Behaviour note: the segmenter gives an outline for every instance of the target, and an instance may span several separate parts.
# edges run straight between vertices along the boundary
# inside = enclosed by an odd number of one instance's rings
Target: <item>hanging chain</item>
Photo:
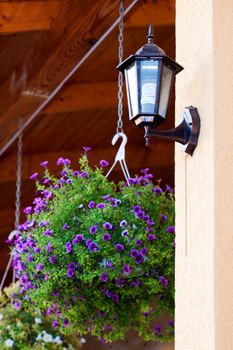
[[[122,119],[123,111],[123,73],[119,71],[118,74],[118,115],[117,130],[116,128],[117,133],[122,132],[123,132],[123,123]],[[123,0],[121,0],[120,4],[119,13],[120,18],[119,25],[119,30],[118,41],[119,45],[118,50],[118,64],[122,63],[123,57],[123,40],[124,20],[124,7]]]
[[[22,159],[23,139],[23,132],[22,128],[23,124],[23,120],[21,119],[20,119],[19,124],[19,130],[18,143],[17,162],[17,173],[16,188],[16,192],[15,211],[15,229],[17,230],[20,223],[20,213],[21,195],[22,175]]]

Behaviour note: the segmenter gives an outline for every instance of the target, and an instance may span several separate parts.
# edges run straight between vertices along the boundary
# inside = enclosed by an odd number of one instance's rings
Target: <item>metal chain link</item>
[[[16,192],[15,211],[15,229],[18,229],[18,227],[20,223],[20,215],[21,195],[22,175],[22,160],[23,140],[23,122],[22,117],[19,122],[19,133],[18,142],[17,161],[17,169]]]
[[[117,133],[122,132],[123,132],[123,122],[122,118],[123,112],[123,73],[119,71],[118,74],[118,115],[117,130],[116,128]],[[123,0],[120,1],[119,14],[120,18],[119,25],[118,44],[119,42],[118,51],[118,64],[122,63],[123,57],[123,40],[124,20],[124,7]]]

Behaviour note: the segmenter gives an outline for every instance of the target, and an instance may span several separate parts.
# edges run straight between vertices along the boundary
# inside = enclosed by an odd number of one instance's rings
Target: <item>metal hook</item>
[[[129,180],[130,176],[125,160],[125,149],[127,142],[127,136],[122,132],[120,132],[115,134],[112,140],[112,145],[115,145],[119,138],[122,138],[122,141],[115,157],[115,160],[112,166],[106,176],[106,178],[107,178],[115,166],[118,161],[119,161],[121,167],[124,175],[127,182],[128,184],[128,178]]]

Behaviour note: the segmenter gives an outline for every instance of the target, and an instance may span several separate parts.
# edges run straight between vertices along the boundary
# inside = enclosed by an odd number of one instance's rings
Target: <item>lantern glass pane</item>
[[[158,114],[164,118],[166,118],[167,109],[169,100],[171,86],[172,82],[173,74],[173,70],[164,65],[163,66],[163,70],[162,75],[161,86],[160,97]]]
[[[137,67],[136,62],[133,62],[125,71],[127,94],[129,110],[130,117],[134,117],[133,116],[138,114],[138,91],[137,72]]]
[[[141,60],[140,63],[141,90],[140,99],[141,113],[149,114],[153,114],[157,110],[156,105],[156,98],[157,86],[159,77],[158,72],[158,61],[156,60]]]

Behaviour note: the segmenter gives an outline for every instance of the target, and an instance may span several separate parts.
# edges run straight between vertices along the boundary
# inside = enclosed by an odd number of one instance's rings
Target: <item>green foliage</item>
[[[54,178],[46,168],[43,180],[37,182],[37,197],[34,201],[34,206],[26,208],[27,220],[20,228],[20,232],[15,243],[14,266],[20,279],[21,293],[17,296],[23,305],[33,305],[36,309],[49,314],[53,321],[53,327],[58,327],[61,332],[68,334],[75,332],[82,335],[88,333],[96,336],[102,340],[110,342],[124,338],[128,328],[133,327],[146,340],[154,340],[158,342],[173,341],[173,322],[162,329],[158,325],[153,329],[155,321],[166,312],[173,319],[174,308],[174,198],[168,187],[164,192],[157,183],[156,187],[151,180],[152,176],[146,168],[141,175],[129,180],[130,185],[123,182],[117,185],[105,178],[101,167],[94,170],[89,166],[88,159],[85,154],[80,160],[80,171],[72,171],[67,159],[59,159],[58,163],[64,165],[59,179]]]
[[[59,334],[58,330],[54,330],[47,318],[43,317],[37,313],[36,313],[31,310],[23,310],[25,309],[16,310],[11,302],[11,294],[17,292],[17,286],[13,284],[13,286],[4,290],[4,292],[0,293],[0,346],[1,350],[7,350],[10,348],[14,350],[29,350],[33,349],[38,350],[42,350],[46,349],[53,350],[61,350],[65,349],[70,350],[78,349],[80,345],[78,338],[73,337],[70,339],[66,339]]]

